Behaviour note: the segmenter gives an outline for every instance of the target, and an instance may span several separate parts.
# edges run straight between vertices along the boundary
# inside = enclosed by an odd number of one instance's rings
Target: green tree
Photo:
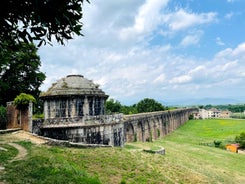
[[[28,106],[30,102],[32,102],[36,103],[36,100],[32,95],[24,93],[22,93],[17,96],[16,97],[14,100],[14,105],[16,105],[18,109],[26,109]]]
[[[3,106],[0,106],[0,129],[6,129],[7,116],[6,112],[7,114],[6,110],[7,109]]]
[[[6,105],[6,102],[11,101],[19,94],[22,92],[27,93],[32,95],[37,99],[40,93],[39,87],[45,79],[45,74],[40,71],[39,68],[41,64],[39,56],[37,54],[37,48],[32,44],[20,43],[22,44],[10,44],[5,42],[3,45],[3,49],[0,49],[0,105]]]
[[[121,112],[122,105],[121,104],[119,101],[112,99],[110,99],[106,101],[106,113],[109,114],[113,113],[117,113]]]
[[[243,133],[240,133],[240,135],[235,137],[236,144],[237,143],[239,143],[242,148],[245,148],[245,132],[241,132]]]
[[[39,45],[47,42],[51,43],[52,39],[56,39],[58,43],[64,44],[64,41],[71,39],[73,35],[81,35],[82,24],[80,21],[82,17],[82,7],[84,0],[17,0],[2,0],[0,8],[0,46],[5,41],[10,39],[13,43],[17,40],[23,42],[30,43],[35,40],[39,41]],[[88,0],[85,1],[89,2]]]
[[[136,106],[136,104],[129,106],[124,106],[126,105],[122,106],[121,110],[123,114],[137,114],[138,112]]]
[[[146,98],[138,102],[136,106],[138,113],[148,112],[161,111],[165,110],[164,106],[160,103],[154,100],[155,99]]]

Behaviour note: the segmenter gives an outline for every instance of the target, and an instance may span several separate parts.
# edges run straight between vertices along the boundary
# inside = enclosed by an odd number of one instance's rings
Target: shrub
[[[6,129],[7,116],[6,111],[7,111],[5,107],[4,106],[0,106],[0,129]]]
[[[215,147],[220,147],[220,146],[222,142],[223,141],[218,141],[214,140],[214,143]]]
[[[36,103],[36,100],[32,95],[24,93],[21,93],[21,94],[17,96],[14,100],[14,104],[16,105],[18,109],[24,109],[28,107],[30,101],[34,103]]]
[[[194,115],[192,113],[189,117],[189,120],[193,120],[194,119]]]
[[[245,132],[241,132],[243,133],[240,133],[240,135],[235,137],[235,142],[240,144],[241,148],[245,148]]]

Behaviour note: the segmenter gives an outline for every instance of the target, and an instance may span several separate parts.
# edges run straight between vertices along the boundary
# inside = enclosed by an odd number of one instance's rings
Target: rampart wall
[[[170,133],[186,122],[188,121],[190,115],[196,112],[199,109],[193,108],[186,109],[180,109],[168,111],[162,111],[136,114],[132,115],[125,115],[115,118],[109,118],[108,115],[93,118],[82,124],[69,123],[47,124],[39,124],[40,129],[33,125],[33,130],[37,130],[38,134],[44,136],[56,139],[67,140],[71,142],[75,142],[87,144],[97,144],[116,146],[123,146],[125,142],[129,142],[140,141],[144,142],[147,141],[151,141],[162,137]]]

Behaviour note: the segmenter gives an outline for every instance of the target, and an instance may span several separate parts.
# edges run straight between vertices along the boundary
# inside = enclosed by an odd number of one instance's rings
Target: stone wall
[[[28,108],[21,110],[17,109],[13,102],[8,102],[7,105],[7,122],[6,127],[7,129],[20,128],[23,130],[31,132],[32,130],[32,103],[29,104]]]
[[[77,124],[73,123],[65,124],[68,122],[64,122],[57,125],[49,124],[51,125],[44,124],[43,126],[37,123],[34,127],[41,127],[39,135],[61,140],[66,140],[72,142],[88,144],[98,144],[114,146],[123,146],[125,142],[141,141],[143,142],[147,141],[151,141],[162,137],[170,133],[176,129],[187,121],[188,121],[190,115],[198,110],[194,108],[192,109],[181,109],[170,111],[164,111],[138,114],[122,116],[123,115],[118,115],[115,117],[106,116],[98,118],[94,117],[90,117],[87,121],[82,124]],[[34,129],[38,131],[38,128]]]

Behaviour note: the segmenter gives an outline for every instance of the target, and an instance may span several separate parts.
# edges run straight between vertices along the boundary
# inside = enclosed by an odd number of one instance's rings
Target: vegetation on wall
[[[21,93],[21,94],[17,96],[14,100],[14,105],[16,105],[18,109],[23,109],[27,108],[30,102],[36,103],[36,100],[32,95],[24,93]]]

